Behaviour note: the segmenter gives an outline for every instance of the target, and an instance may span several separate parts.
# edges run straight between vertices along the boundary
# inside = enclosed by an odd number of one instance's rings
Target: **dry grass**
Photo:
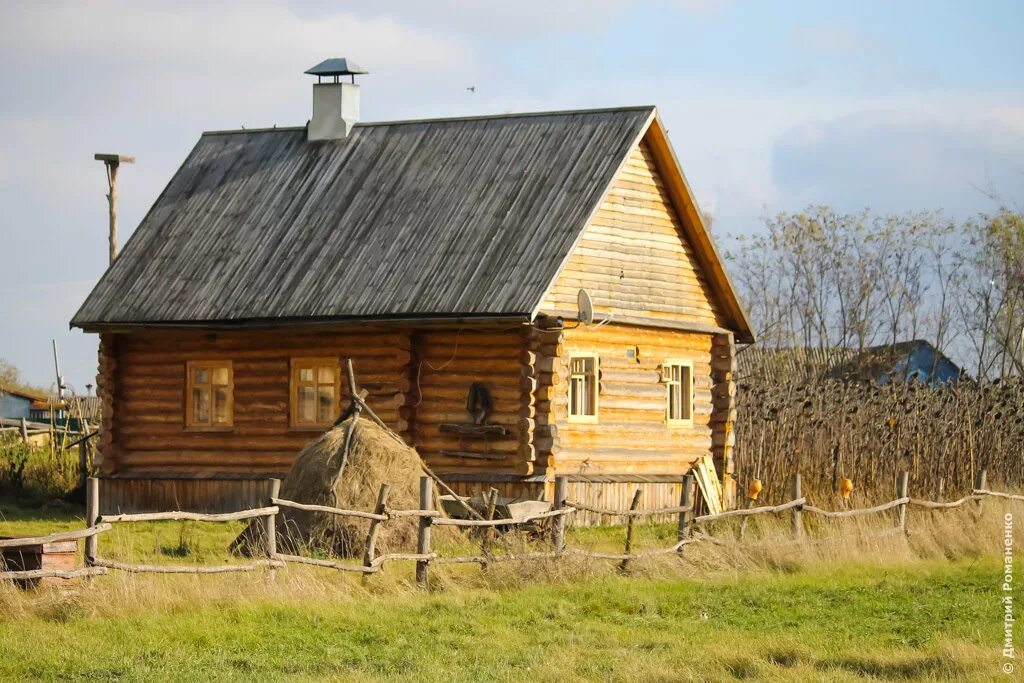
[[[722,521],[702,530],[710,539],[687,547],[684,557],[661,557],[633,562],[629,576],[620,574],[613,562],[570,557],[560,561],[494,563],[487,570],[465,565],[432,567],[429,593],[414,587],[412,563],[397,563],[367,579],[306,566],[242,575],[182,576],[111,574],[70,590],[42,590],[26,593],[0,586],[0,678],[24,680],[281,680],[466,681],[561,680],[725,681],[1000,680],[1001,621],[996,609],[1003,512],[1015,503],[987,500],[983,505],[936,513],[910,510],[910,537],[895,534],[892,514],[838,521],[807,517],[808,539],[791,541],[787,517],[753,519],[742,544],[737,541],[738,523]],[[100,542],[112,553],[157,554],[182,526],[146,524]],[[619,552],[623,528],[570,528],[569,546]],[[203,553],[224,548],[239,526],[221,525],[221,531],[192,529],[198,557],[163,557],[161,561],[224,561]],[[639,525],[636,537],[637,550],[672,545],[674,525]],[[539,548],[539,540],[516,535],[496,544],[496,553]],[[436,547],[441,555],[476,553],[477,539],[465,537]]]
[[[738,521],[717,522],[697,532],[703,542],[688,545],[683,555],[658,556],[631,562],[630,576],[652,580],[687,579],[702,580],[760,574],[787,573],[853,565],[888,567],[935,561],[974,559],[999,553],[1004,503],[987,500],[984,505],[939,512],[909,510],[909,536],[897,535],[892,514],[842,520],[824,520],[805,513],[806,539],[798,542],[791,537],[788,516],[753,518],[741,543],[737,538]],[[150,575],[115,572],[68,591],[42,590],[25,593],[0,585],[0,613],[15,618],[49,613],[55,609],[69,609],[92,616],[110,616],[127,613],[189,609],[190,605],[265,603],[344,603],[372,596],[417,593],[412,562],[389,563],[384,571],[365,580],[326,569],[294,565],[278,571],[230,575],[183,576]],[[564,585],[592,581],[620,575],[616,562],[573,556],[556,559],[495,562],[483,572],[478,565],[438,565],[431,568],[431,587],[433,591],[456,592],[467,589],[505,590],[538,584]],[[118,526],[116,534],[102,537],[100,554],[128,561],[175,563],[216,563],[230,560],[225,548],[239,527],[210,524],[204,533],[191,524],[191,550],[177,554],[176,538],[183,526],[148,524],[140,531]],[[622,552],[623,527],[571,528],[567,536],[568,546],[606,552]],[[674,524],[637,525],[633,550],[640,551],[671,546],[676,541]],[[508,534],[494,544],[498,555],[545,549],[545,542],[533,536]],[[471,536],[454,535],[435,544],[435,551],[444,556],[479,554],[478,540]]]

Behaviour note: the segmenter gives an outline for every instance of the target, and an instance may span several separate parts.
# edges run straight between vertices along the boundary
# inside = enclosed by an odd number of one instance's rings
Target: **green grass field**
[[[911,539],[856,535],[849,526],[834,544],[792,546],[778,541],[746,545],[699,544],[682,560],[637,563],[632,576],[619,576],[612,563],[497,565],[486,573],[471,565],[434,571],[434,589],[428,593],[411,586],[412,566],[399,563],[367,581],[317,568],[294,566],[271,575],[157,576],[115,573],[71,590],[19,591],[0,585],[0,679],[82,681],[265,681],[269,680],[466,681],[1001,681],[1018,680],[1002,673],[1001,559],[996,551],[1002,510],[993,505],[984,515],[913,516]],[[111,555],[142,562],[218,562],[238,527],[171,523],[122,527],[101,541]],[[77,514],[26,510],[0,505],[0,533],[36,533],[80,526]],[[621,529],[576,530],[572,542],[611,547],[621,540]],[[662,546],[672,530],[654,525],[638,536],[643,542]],[[776,527],[750,531],[785,532],[784,520]]]
[[[197,605],[193,608],[97,617],[76,609],[72,601],[54,603],[49,612],[0,623],[0,675],[6,680],[296,680],[488,681],[493,680],[581,681],[590,680],[677,681],[1007,680],[1000,672],[997,563],[962,562],[946,565],[924,564],[890,569],[860,566],[838,570],[759,575],[710,581],[601,578],[577,584],[537,586],[499,591],[477,589],[426,595],[403,593],[320,604],[314,601]]]

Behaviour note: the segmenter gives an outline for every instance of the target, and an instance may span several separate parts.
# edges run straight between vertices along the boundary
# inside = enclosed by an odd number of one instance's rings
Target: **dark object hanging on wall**
[[[481,425],[485,424],[488,416],[493,408],[493,403],[489,391],[482,382],[473,382],[470,386],[467,399],[467,411],[474,424]]]

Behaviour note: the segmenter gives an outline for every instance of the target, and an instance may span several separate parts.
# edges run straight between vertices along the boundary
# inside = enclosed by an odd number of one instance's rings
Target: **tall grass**
[[[45,502],[66,497],[79,483],[79,453],[77,448],[64,448],[57,444],[26,445],[18,436],[0,435],[0,495],[14,497],[27,502]]]
[[[817,503],[833,499],[841,478],[851,478],[862,501],[893,499],[897,472],[908,469],[912,496],[936,498],[942,488],[946,497],[959,497],[970,491],[976,471],[986,468],[990,485],[1018,488],[1024,484],[1024,379],[1015,377],[978,385],[966,381],[954,386],[931,387],[918,383],[893,382],[881,387],[866,383],[795,379],[739,381],[738,394],[736,470],[742,490],[756,476],[766,487],[762,498],[777,502],[788,498],[788,480],[793,472],[801,472],[805,490]]]
[[[633,561],[628,576],[656,580],[689,578],[702,580],[754,573],[774,573],[854,565],[879,568],[896,565],[995,556],[999,552],[1004,504],[993,501],[935,513],[911,508],[909,515],[910,535],[896,534],[893,514],[831,521],[804,514],[808,537],[798,542],[790,534],[787,516],[755,517],[748,526],[743,541],[738,540],[738,520],[727,520],[707,525],[698,531],[702,541],[688,546],[683,554],[656,556]],[[374,595],[416,593],[413,562],[389,563],[383,572],[364,579],[352,574],[292,564],[285,569],[230,575],[153,575],[116,572],[75,586],[71,593],[44,589],[25,593],[0,584],[0,614],[15,618],[49,613],[58,602],[80,614],[103,615],[187,609],[194,605],[217,604],[344,602]],[[100,555],[121,561],[160,564],[199,564],[238,563],[226,550],[241,524],[148,523],[116,526],[114,531],[100,536]],[[515,560],[491,564],[485,571],[475,565],[436,565],[431,568],[431,590],[457,592],[468,589],[520,589],[533,584],[570,584],[623,575],[614,561],[570,556],[554,560]],[[571,528],[567,535],[567,546],[607,552],[622,552],[623,527]],[[641,524],[636,527],[633,550],[641,552],[674,544],[675,525]],[[514,534],[495,542],[496,554],[545,549],[546,539]],[[457,534],[434,547],[440,556],[479,554],[478,538]],[[16,532],[16,524],[0,524],[0,533]]]

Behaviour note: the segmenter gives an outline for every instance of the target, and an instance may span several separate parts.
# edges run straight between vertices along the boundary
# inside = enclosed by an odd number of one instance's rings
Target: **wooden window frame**
[[[229,360],[199,360],[186,362],[186,384],[184,413],[186,431],[229,431],[233,430],[234,404],[234,387],[233,362]],[[210,372],[210,383],[202,385],[210,388],[210,423],[197,422],[194,416],[192,394],[197,385],[194,380],[195,371],[204,369]],[[227,389],[227,421],[223,423],[214,423],[214,401],[213,388],[218,385],[213,384],[213,371],[218,369],[227,369],[228,374]]]
[[[594,352],[569,352],[568,357],[567,409],[568,421],[572,423],[585,424],[595,424],[599,422],[600,368],[600,361],[599,354]],[[593,359],[593,397],[594,409],[593,414],[581,415],[573,414],[572,397],[573,376],[572,372],[573,362],[577,360],[584,360]]]
[[[684,359],[666,359],[662,365],[662,380],[666,387],[666,423],[671,427],[692,427],[694,412],[694,382],[693,361]],[[679,384],[681,395],[686,399],[682,408],[688,408],[688,415],[681,418],[672,418],[671,386]],[[672,370],[677,367],[687,369],[686,375],[687,379],[685,383],[681,380],[672,379]]]
[[[289,386],[289,426],[291,430],[302,431],[321,431],[333,425],[340,413],[340,362],[338,357],[295,357],[290,359]],[[298,416],[299,401],[298,390],[302,383],[299,379],[299,373],[302,367],[316,367],[330,366],[334,371],[334,405],[329,421],[308,423],[299,421]],[[314,387],[321,384],[314,380]]]

